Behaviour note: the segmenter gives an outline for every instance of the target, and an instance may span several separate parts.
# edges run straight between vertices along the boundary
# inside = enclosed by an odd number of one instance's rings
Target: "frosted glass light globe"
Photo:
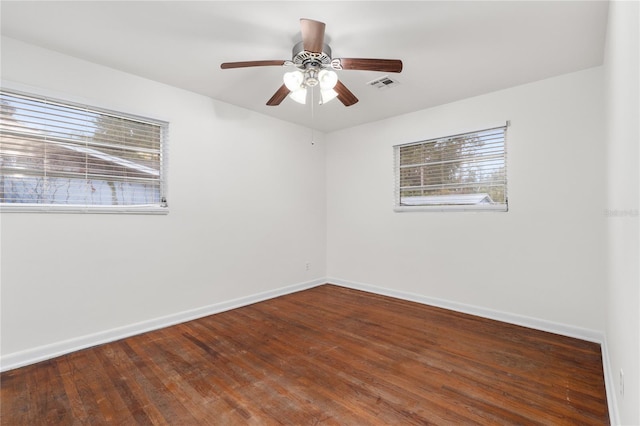
[[[333,71],[324,69],[319,72],[318,77],[319,82],[321,89],[326,90],[333,89],[337,83],[338,79],[337,74]]]
[[[302,72],[298,71],[291,71],[293,72],[288,72],[284,74],[283,79],[285,85],[292,93],[300,89],[304,80],[304,76]]]

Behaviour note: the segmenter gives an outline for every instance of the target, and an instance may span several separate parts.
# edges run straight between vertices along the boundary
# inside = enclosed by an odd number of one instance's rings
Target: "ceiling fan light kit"
[[[319,85],[320,93],[319,104],[324,104],[336,98],[346,106],[350,106],[358,102],[357,98],[344,84],[340,82],[337,73],[333,70],[360,70],[398,73],[402,71],[402,61],[394,59],[336,58],[331,58],[331,47],[324,43],[325,23],[305,18],[300,20],[302,40],[293,47],[292,60],[266,60],[234,62],[220,64],[222,69],[264,66],[286,66],[298,68],[291,72],[286,72],[283,77],[283,84],[267,102],[267,106],[278,106],[286,97],[305,105],[308,92]]]
[[[336,85],[338,80],[337,73],[331,70],[323,69],[319,71],[314,68],[309,68],[302,71],[297,70],[285,73],[283,77],[284,84],[290,92],[289,97],[293,100],[302,104],[306,103],[307,88],[312,88],[319,85],[321,90],[321,98],[320,103],[325,104],[339,95],[333,90]]]

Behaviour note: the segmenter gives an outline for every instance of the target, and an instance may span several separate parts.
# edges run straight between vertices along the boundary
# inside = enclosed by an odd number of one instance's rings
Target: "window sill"
[[[455,211],[478,212],[489,211],[508,212],[508,204],[492,204],[490,205],[434,205],[412,206],[396,206],[394,209],[395,212],[444,212]]]
[[[131,206],[82,206],[78,205],[74,206],[43,204],[6,204],[0,206],[0,213],[74,213],[83,214],[87,213],[92,214],[136,214],[159,215],[165,215],[169,213],[168,207],[162,207],[155,205]]]

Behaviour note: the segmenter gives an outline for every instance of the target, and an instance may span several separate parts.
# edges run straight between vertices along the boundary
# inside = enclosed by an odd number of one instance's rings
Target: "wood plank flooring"
[[[1,374],[1,425],[81,424],[236,425],[393,425],[432,424],[439,425],[486,424],[600,425],[609,423],[606,400],[600,345],[405,301],[330,285],[326,285],[81,351]]]

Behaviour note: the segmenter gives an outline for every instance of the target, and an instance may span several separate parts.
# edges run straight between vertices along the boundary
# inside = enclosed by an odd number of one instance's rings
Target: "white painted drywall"
[[[2,79],[55,96],[139,115],[170,121],[169,214],[165,216],[70,214],[1,214],[2,273],[2,356],[74,338],[312,280],[325,276],[325,164],[322,134],[311,146],[308,130],[208,98],[3,37],[2,44]],[[305,262],[310,262],[310,271],[306,271]]]
[[[602,68],[598,67],[334,133],[327,134],[327,273],[329,277],[515,314],[602,332],[605,326],[605,264],[604,201],[605,179]],[[511,120],[508,132],[508,178],[509,212],[445,212],[397,213],[393,211],[393,145],[422,140],[491,127]]]
[[[605,58],[605,94],[607,125],[606,133],[608,174],[606,207],[607,211],[608,251],[608,297],[607,338],[612,378],[616,388],[615,392],[621,425],[640,425],[640,263],[640,215],[640,181],[639,168],[640,110],[639,105],[640,91],[639,42],[640,6],[638,2],[610,2],[606,53]],[[619,371],[624,370],[624,397],[621,393]]]

